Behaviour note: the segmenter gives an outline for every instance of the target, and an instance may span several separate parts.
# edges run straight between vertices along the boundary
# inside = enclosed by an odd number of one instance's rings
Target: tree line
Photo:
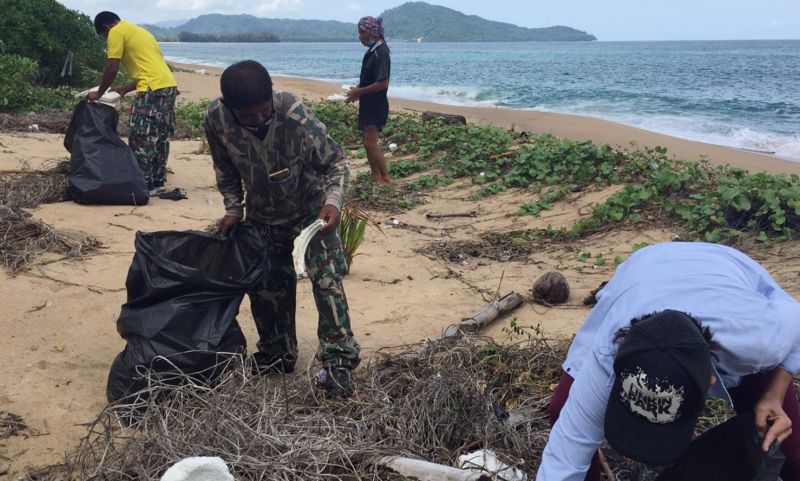
[[[263,32],[252,32],[228,34],[219,35],[208,33],[198,33],[182,31],[178,33],[177,38],[178,42],[204,42],[209,43],[213,42],[234,43],[267,43],[280,42],[279,37],[271,33]]]

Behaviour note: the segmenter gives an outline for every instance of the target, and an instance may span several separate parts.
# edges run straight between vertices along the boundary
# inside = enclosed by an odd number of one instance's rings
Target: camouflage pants
[[[134,99],[130,119],[129,144],[135,155],[149,189],[160,187],[164,186],[166,179],[166,165],[169,152],[169,137],[173,131],[175,122],[174,113],[177,91],[176,87],[171,87],[153,91],[139,92]]]
[[[296,362],[298,354],[295,319],[296,301],[296,278],[291,253],[294,239],[304,227],[317,219],[316,213],[294,226],[275,226],[253,223],[267,244],[267,276],[258,291],[250,294],[251,308],[260,339],[256,347],[272,362],[282,360],[292,365]],[[325,365],[338,365],[353,369],[360,363],[360,347],[354,338],[351,328],[347,302],[342,282],[342,278],[347,269],[344,253],[338,233],[335,231],[324,236],[317,234],[312,240],[306,253],[306,263],[318,314],[318,331],[319,346],[316,356]]]

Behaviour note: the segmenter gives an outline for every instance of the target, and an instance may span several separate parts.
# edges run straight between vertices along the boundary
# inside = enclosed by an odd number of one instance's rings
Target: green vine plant
[[[388,165],[394,179],[412,179],[388,188],[369,184],[367,176],[356,176],[353,183],[354,195],[365,208],[408,209],[416,205],[415,194],[461,180],[479,188],[466,198],[476,200],[515,189],[537,197],[519,206],[518,215],[538,216],[573,193],[602,190],[615,185],[622,187],[604,201],[593,205],[591,214],[567,228],[544,228],[540,234],[551,238],[582,237],[618,225],[658,220],[681,225],[687,238],[716,242],[731,243],[746,235],[761,241],[794,239],[800,228],[800,178],[795,175],[756,173],[728,166],[712,166],[704,158],[694,161],[672,159],[664,147],[640,148],[634,144],[628,149],[558,138],[548,134],[519,133],[491,126],[450,124],[439,121],[425,121],[417,115],[393,112],[381,138],[384,145],[396,143],[395,160]],[[355,129],[357,112],[352,106],[331,102],[312,104],[312,109],[327,126],[334,139],[342,145],[361,139]]]

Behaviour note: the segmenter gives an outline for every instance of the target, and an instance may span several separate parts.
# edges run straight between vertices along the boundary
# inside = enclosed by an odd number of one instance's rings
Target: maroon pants
[[[785,481],[800,481],[800,404],[797,392],[791,385],[784,399],[783,408],[792,423],[793,430],[791,435],[783,442],[781,446],[786,458],[780,477]],[[744,412],[751,411],[762,395],[769,381],[769,373],[759,373],[742,378],[741,384],[737,387],[729,390],[737,412]],[[564,373],[561,378],[548,407],[549,424],[554,425],[568,397],[571,386],[574,380],[569,374]],[[601,469],[598,454],[595,453],[584,481],[601,481]]]

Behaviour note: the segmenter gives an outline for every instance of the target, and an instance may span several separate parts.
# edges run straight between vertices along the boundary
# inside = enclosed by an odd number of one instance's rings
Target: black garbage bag
[[[227,237],[194,231],[176,232],[136,233],[135,253],[126,282],[128,298],[117,321],[117,330],[127,342],[125,349],[116,357],[110,370],[107,387],[107,399],[113,402],[146,387],[141,375],[145,370],[166,380],[178,373],[189,374],[196,380],[210,382],[218,372],[218,366],[232,353],[245,353],[246,342],[236,319],[243,296],[262,282],[266,269],[266,250],[262,239],[251,225],[241,224]]]
[[[115,108],[101,103],[84,101],[77,105],[73,113],[64,141],[64,146],[71,153],[68,183],[69,194],[74,201],[83,204],[128,205],[143,205],[149,202],[149,194],[143,175],[132,150],[117,134],[118,114]]]
[[[773,445],[767,454],[761,448],[761,441],[756,434],[753,413],[742,413],[707,431],[693,441],[687,451],[674,465],[661,472],[656,481],[776,481],[780,474],[785,457],[778,444]]]

